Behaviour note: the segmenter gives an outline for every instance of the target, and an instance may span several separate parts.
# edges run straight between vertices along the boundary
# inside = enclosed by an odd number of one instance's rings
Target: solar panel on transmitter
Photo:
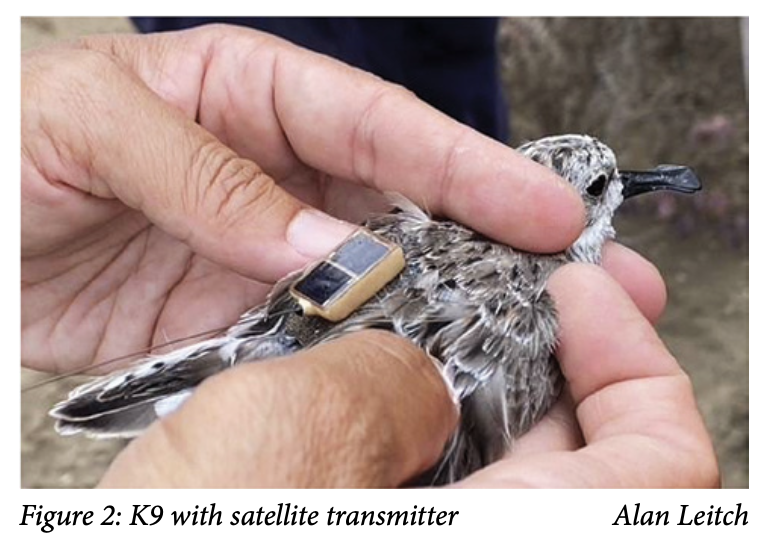
[[[346,317],[375,294],[398,274],[405,266],[402,249],[365,229],[359,229],[324,260],[308,270],[306,274],[291,287],[291,294],[297,299],[306,315],[318,315],[330,321],[338,321]]]

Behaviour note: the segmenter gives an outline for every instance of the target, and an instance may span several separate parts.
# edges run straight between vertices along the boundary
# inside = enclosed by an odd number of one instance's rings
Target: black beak
[[[624,199],[648,192],[660,190],[666,190],[684,193],[693,193],[701,189],[701,183],[696,174],[689,167],[669,165],[662,165],[652,170],[646,171],[620,171],[621,180],[623,185],[622,195]]]

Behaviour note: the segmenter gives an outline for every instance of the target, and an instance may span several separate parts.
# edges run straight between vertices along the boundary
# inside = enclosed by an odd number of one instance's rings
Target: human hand
[[[549,251],[565,248],[580,232],[584,209],[570,186],[545,169],[435,111],[401,89],[362,72],[256,31],[233,27],[211,27],[176,33],[87,38],[73,44],[30,52],[22,57],[22,362],[40,370],[68,371],[86,362],[106,360],[173,339],[229,324],[243,311],[261,301],[273,281],[332,249],[349,231],[349,227],[315,211],[316,207],[341,218],[358,220],[379,203],[380,191],[400,192],[431,211],[457,219],[494,238],[528,250]]]
[[[551,277],[549,287],[559,311],[561,335],[557,356],[567,383],[561,399],[541,421],[516,443],[516,447],[506,458],[475,473],[458,484],[462,487],[621,488],[683,488],[716,487],[720,485],[719,469],[710,438],[696,404],[690,380],[665,347],[650,323],[658,318],[665,304],[665,288],[656,270],[640,257],[622,246],[608,244],[603,255],[603,269],[589,265],[575,264],[563,267]]]
[[[458,407],[435,362],[408,341],[387,332],[365,330],[281,359],[239,366],[206,380],[178,411],[158,421],[120,453],[100,483],[100,487],[274,487],[278,488],[355,487],[398,487],[436,462],[458,420]]]

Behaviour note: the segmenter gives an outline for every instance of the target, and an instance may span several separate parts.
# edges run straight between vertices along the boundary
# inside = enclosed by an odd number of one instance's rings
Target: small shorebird
[[[61,434],[85,433],[98,437],[137,435],[156,419],[178,408],[204,379],[231,366],[284,355],[366,328],[388,329],[412,341],[440,361],[461,403],[461,422],[428,480],[434,483],[453,482],[503,456],[514,441],[543,416],[557,398],[563,378],[553,354],[557,339],[557,315],[546,285],[552,272],[567,262],[600,263],[603,244],[615,236],[611,219],[624,198],[660,189],[690,193],[701,188],[697,177],[687,167],[663,166],[646,172],[618,171],[614,151],[593,137],[580,135],[546,137],[522,146],[517,151],[557,172],[578,190],[587,208],[586,226],[580,237],[564,252],[545,256],[519,251],[491,240],[455,222],[431,217],[407,200],[399,199],[395,211],[368,220],[364,231],[309,274],[289,277],[279,284],[264,305],[248,311],[221,336],[162,355],[149,355],[130,368],[102,377],[76,389],[50,412]],[[320,306],[365,274],[391,248],[402,248],[401,272],[358,307],[338,320],[316,315],[299,295]]]

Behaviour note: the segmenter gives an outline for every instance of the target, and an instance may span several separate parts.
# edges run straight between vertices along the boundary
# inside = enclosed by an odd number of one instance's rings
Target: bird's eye
[[[599,176],[588,186],[586,190],[589,195],[596,197],[598,197],[602,195],[607,185],[608,178],[604,174]]]

